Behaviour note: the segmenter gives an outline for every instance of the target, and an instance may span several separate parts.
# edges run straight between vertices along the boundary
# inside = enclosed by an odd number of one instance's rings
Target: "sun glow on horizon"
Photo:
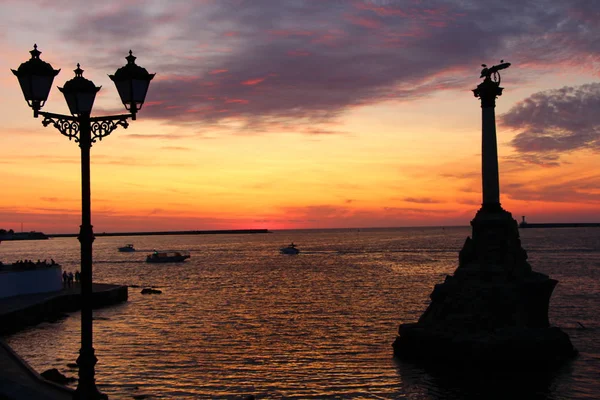
[[[55,88],[74,76],[72,71],[80,61],[86,77],[101,87],[92,115],[124,113],[115,87],[107,76],[123,64],[130,47],[149,73],[157,73],[137,120],[93,145],[91,155],[92,223],[96,231],[204,230],[258,228],[269,229],[467,225],[481,204],[481,108],[471,91],[479,82],[480,63],[503,57],[513,65],[502,73],[503,93],[496,106],[501,202],[513,215],[539,221],[599,222],[600,214],[597,135],[599,122],[594,106],[599,93],[597,43],[590,21],[582,20],[580,6],[552,0],[554,7],[506,10],[507,15],[490,14],[484,5],[465,6],[458,1],[413,4],[409,9],[395,4],[370,5],[355,1],[342,4],[273,2],[273,11],[283,18],[274,23],[262,12],[259,2],[240,2],[235,9],[226,8],[225,2],[204,2],[192,13],[190,8],[152,1],[142,10],[114,1],[87,5],[67,0],[68,7],[10,0],[0,4],[0,47],[3,51],[0,102],[3,195],[0,199],[0,228],[14,229],[22,223],[31,230],[68,234],[78,230],[81,202],[79,147],[51,126],[43,127],[23,99],[18,82],[10,71],[26,60],[33,43],[38,43],[43,59],[60,69],[44,111],[68,114],[62,94]],[[547,24],[559,17],[583,29],[576,35]],[[46,18],[36,20],[36,31],[22,29],[42,7]],[[511,12],[531,22],[515,27]],[[473,20],[490,19],[484,33]],[[569,41],[570,47],[548,39],[557,35]]]

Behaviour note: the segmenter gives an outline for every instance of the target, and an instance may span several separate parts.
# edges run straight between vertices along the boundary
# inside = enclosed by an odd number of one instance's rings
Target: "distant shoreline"
[[[105,237],[128,236],[141,236],[174,235],[195,235],[218,234],[257,234],[272,233],[267,229],[241,229],[239,230],[210,230],[176,231],[165,231],[143,232],[108,232],[94,233],[94,237]],[[51,238],[58,237],[77,237],[79,233],[69,233],[67,234],[48,234],[47,236]]]

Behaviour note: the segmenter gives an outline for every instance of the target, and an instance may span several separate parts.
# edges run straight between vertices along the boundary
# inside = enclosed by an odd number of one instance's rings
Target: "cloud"
[[[593,175],[576,178],[567,178],[556,181],[546,181],[524,182],[518,183],[514,182],[503,184],[502,189],[503,194],[513,199],[520,200],[552,202],[561,203],[600,204],[600,175]]]
[[[505,114],[501,116],[501,124],[508,128],[521,131],[509,142],[524,159],[534,163],[557,165],[559,158],[559,154],[585,149],[600,150],[600,89],[600,83],[592,83],[574,87],[566,87],[536,93],[516,105]]]
[[[372,226],[385,227],[430,225],[433,219],[439,224],[442,220],[444,225],[465,224],[469,216],[464,215],[463,211],[452,209],[434,210],[406,207],[383,207],[375,209],[351,207],[353,203],[346,203],[343,205],[317,205],[301,207],[280,207],[281,213],[263,216],[265,221],[294,223],[300,226],[310,226],[317,222],[323,226],[352,227],[367,227]],[[285,215],[294,215],[293,219],[287,219]]]
[[[600,32],[597,28],[599,3],[593,0],[523,2],[515,0],[490,0],[483,2],[457,0],[337,1],[287,0],[206,0],[199,3],[148,1],[142,7],[138,1],[106,1],[90,5],[73,1],[61,1],[57,7],[46,0],[37,0],[60,17],[51,21],[59,27],[64,44],[77,44],[84,65],[94,65],[94,69],[113,71],[129,49],[133,49],[139,63],[157,75],[149,90],[148,101],[143,110],[144,117],[167,120],[174,124],[222,124],[253,129],[283,122],[309,126],[334,119],[355,107],[391,100],[411,100],[444,90],[468,90],[478,84],[479,64],[496,62],[501,57],[523,69],[519,73],[510,71],[504,76],[516,81],[554,69],[561,64],[596,70],[600,57]]]
[[[407,197],[402,199],[404,200],[402,201],[408,202],[422,204],[436,204],[441,203],[441,201],[430,198],[421,198]]]
[[[543,167],[557,167],[561,165],[560,158],[559,154],[552,153],[548,154],[526,153],[523,153],[515,155],[502,157],[502,162],[505,167],[508,163],[512,163],[519,167],[525,167],[528,165],[535,165]]]

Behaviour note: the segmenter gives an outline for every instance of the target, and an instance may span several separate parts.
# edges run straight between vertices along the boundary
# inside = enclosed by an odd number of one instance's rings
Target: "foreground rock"
[[[59,372],[56,368],[52,368],[41,373],[40,375],[47,380],[58,384],[65,385],[69,383],[75,382],[77,379],[73,377],[68,377]]]

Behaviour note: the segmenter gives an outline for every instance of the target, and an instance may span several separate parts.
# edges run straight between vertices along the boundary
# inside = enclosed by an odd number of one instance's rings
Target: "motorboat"
[[[190,254],[186,252],[178,251],[155,251],[146,257],[146,262],[153,263],[181,262],[189,258],[190,258]]]
[[[126,244],[125,246],[121,247],[118,248],[119,252],[134,252],[136,251],[133,244]]]
[[[292,243],[286,247],[284,247],[280,248],[280,252],[283,254],[294,255],[298,254],[300,252],[299,250],[294,243]]]

